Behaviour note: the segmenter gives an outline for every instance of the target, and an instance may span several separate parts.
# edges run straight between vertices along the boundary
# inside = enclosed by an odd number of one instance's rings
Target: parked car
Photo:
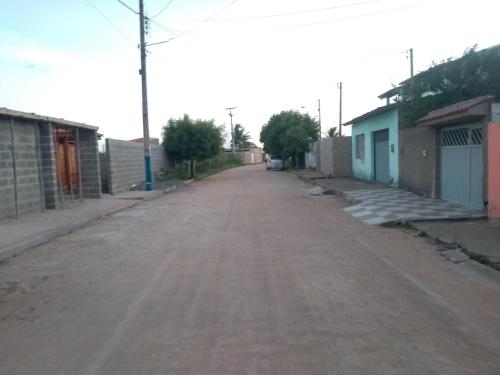
[[[271,170],[284,170],[284,161],[278,156],[271,156],[267,158],[266,164],[266,168],[268,171]]]

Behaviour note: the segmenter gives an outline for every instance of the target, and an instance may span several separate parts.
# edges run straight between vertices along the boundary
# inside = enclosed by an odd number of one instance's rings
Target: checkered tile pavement
[[[347,199],[356,205],[343,209],[360,220],[371,225],[379,225],[393,222],[408,221],[418,221],[447,219],[481,218],[486,216],[485,211],[472,209],[444,201],[422,197],[407,191],[390,188],[385,189],[369,190],[357,190],[349,191],[344,193]]]

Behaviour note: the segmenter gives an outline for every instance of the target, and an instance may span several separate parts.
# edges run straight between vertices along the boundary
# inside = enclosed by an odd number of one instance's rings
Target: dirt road
[[[446,262],[429,243],[410,232],[364,225],[341,211],[342,203],[331,196],[309,195],[305,184],[285,172],[266,172],[262,165],[234,169],[194,183],[188,188],[122,212],[0,264],[0,374],[85,374],[386,374],[500,374],[500,284],[467,267]]]

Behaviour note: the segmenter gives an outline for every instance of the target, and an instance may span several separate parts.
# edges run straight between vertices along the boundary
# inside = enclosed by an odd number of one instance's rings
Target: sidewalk
[[[132,207],[142,202],[157,198],[164,195],[165,191],[131,191],[112,196],[107,195],[100,199],[67,202],[64,208],[25,215],[17,219],[5,219],[0,221],[0,261],[4,259],[68,233],[89,223],[127,208]]]
[[[443,242],[450,244],[456,244],[471,254],[471,256],[480,255],[487,258],[485,262],[491,263],[494,268],[500,271],[500,221],[488,220],[477,220],[438,222],[419,222],[413,223],[414,227],[421,232],[426,233],[429,237],[436,238]]]
[[[343,210],[370,225],[411,222],[413,227],[432,238],[436,238],[444,243],[456,245],[464,250],[469,256],[500,270],[500,222],[486,219],[485,211],[471,209],[436,199],[429,199],[401,189],[389,188],[382,184],[360,181],[347,178],[323,178],[319,173],[310,171],[293,171],[297,176],[307,182],[321,187],[328,194],[334,194],[347,200],[351,205]],[[312,179],[308,176],[317,177]]]
[[[486,211],[473,209],[437,199],[430,199],[402,189],[392,188],[380,183],[368,182],[346,178],[329,178],[323,177],[317,172],[299,170],[301,171],[293,171],[299,178],[309,183],[317,185],[324,189],[325,193],[340,196],[347,200],[351,205],[343,210],[362,221],[371,225],[380,225],[413,221],[424,221],[454,219],[477,219],[486,217]]]

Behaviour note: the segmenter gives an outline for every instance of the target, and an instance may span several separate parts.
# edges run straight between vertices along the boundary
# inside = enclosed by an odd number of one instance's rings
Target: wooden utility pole
[[[145,26],[144,7],[143,0],[139,0],[139,11],[140,33],[140,44],[141,66],[140,72],[142,84],[142,101],[143,123],[144,158],[145,166],[145,191],[152,191],[152,176],[151,163],[150,146],[149,125],[148,112],[147,89],[146,57],[145,30]]]
[[[410,48],[408,52],[409,52],[410,68],[411,77],[415,76],[414,75],[414,65],[413,48]]]
[[[337,83],[337,87],[339,90],[339,136],[342,136],[342,82]]]
[[[322,136],[322,132],[321,127],[322,129],[321,122],[321,103],[319,98],[318,100],[318,113],[319,131],[319,139],[321,142]]]
[[[229,107],[225,109],[228,110],[229,110],[230,121],[231,127],[231,138],[232,152],[234,156],[236,152],[235,150],[234,131],[233,127],[233,123],[232,116],[233,118],[232,110],[237,108],[235,107]]]

